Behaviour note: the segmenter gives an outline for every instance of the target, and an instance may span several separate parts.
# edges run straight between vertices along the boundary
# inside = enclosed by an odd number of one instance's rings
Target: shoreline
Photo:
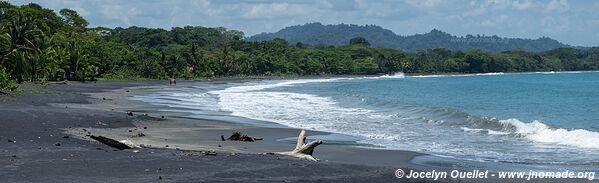
[[[160,107],[143,102],[125,99],[129,96],[143,94],[144,90],[167,86],[165,81],[123,82],[102,81],[95,83],[74,83],[70,85],[58,85],[38,86],[34,89],[53,91],[48,94],[34,94],[26,93],[16,97],[0,96],[0,115],[8,128],[1,128],[0,139],[7,144],[2,150],[0,173],[5,178],[1,182],[62,182],[67,181],[82,182],[141,182],[165,180],[187,182],[191,181],[208,182],[222,181],[227,182],[270,182],[293,181],[316,182],[327,181],[361,182],[385,182],[396,181],[421,182],[434,182],[428,179],[397,179],[392,173],[398,168],[417,171],[444,170],[442,161],[432,159],[440,166],[415,164],[411,161],[416,157],[425,162],[428,155],[409,151],[389,150],[356,147],[350,143],[332,144],[324,144],[316,148],[314,156],[322,160],[318,162],[309,162],[283,156],[263,155],[266,152],[290,151],[296,143],[281,139],[296,138],[300,130],[286,127],[262,127],[209,119],[190,119],[179,113],[160,111]],[[85,137],[84,129],[90,133],[117,137],[124,137],[154,146],[151,148],[118,151]],[[239,131],[249,135],[263,137],[264,141],[254,142],[222,142],[219,135],[227,136],[234,131]],[[217,152],[217,156],[185,155],[187,149],[204,151],[213,150]],[[184,81],[180,84],[194,84],[201,83],[213,86],[221,81]],[[480,180],[445,179],[440,182],[479,182]],[[129,130],[142,132],[147,136],[140,138],[132,138]],[[327,135],[332,133],[308,131],[308,135]],[[505,180],[485,179],[486,182],[505,182]],[[125,111],[134,111],[134,116],[127,116]],[[241,79],[227,82],[243,82]],[[470,169],[478,167],[460,167],[464,169]],[[525,181],[516,179],[507,182]],[[541,178],[538,182],[547,182]]]
[[[3,143],[0,150],[0,182],[155,182],[159,181],[176,182],[320,182],[342,181],[349,182],[388,182],[397,180],[393,175],[394,167],[386,167],[338,163],[327,161],[311,162],[285,156],[217,151],[217,155],[203,155],[202,152],[159,147],[124,150],[120,151],[100,143],[86,139],[81,139],[72,134],[64,134],[65,130],[72,130],[82,133],[83,129],[97,129],[125,133],[122,129],[134,129],[136,124],[149,123],[159,124],[163,122],[175,123],[190,119],[170,117],[163,121],[141,115],[128,116],[124,111],[119,111],[110,101],[116,101],[108,97],[104,100],[91,97],[87,93],[95,93],[123,89],[130,87],[148,87],[164,85],[165,81],[148,81],[146,82],[116,82],[74,83],[67,85],[32,86],[32,90],[41,90],[49,92],[24,92],[18,96],[0,96],[0,117],[4,126],[0,130],[0,139]],[[110,107],[103,110],[88,107],[102,102]],[[219,136],[208,135],[210,141],[220,142],[220,131],[215,134]],[[205,120],[202,128],[220,122]],[[241,144],[250,147],[259,143],[228,142]],[[262,132],[269,133],[280,133],[280,128]],[[293,147],[286,144],[282,150],[289,150]],[[196,145],[207,141],[194,141]],[[136,90],[130,90],[129,94],[135,94]],[[154,136],[150,131],[147,136]],[[122,101],[131,104],[135,102]],[[297,135],[294,129],[293,135]],[[166,139],[172,141],[177,139]]]
[[[186,108],[180,109],[169,106],[154,104],[138,99],[130,99],[133,97],[163,91],[174,86],[163,85],[163,86],[131,87],[100,93],[90,93],[93,98],[100,99],[104,96],[118,96],[122,97],[126,90],[137,91],[134,95],[118,99],[130,102],[120,104],[123,112],[132,111],[136,114],[143,113],[153,116],[169,116],[177,119],[177,123],[161,124],[135,124],[139,126],[146,126],[153,129],[158,128],[152,132],[166,138],[180,138],[181,140],[177,142],[170,141],[170,145],[157,139],[149,141],[141,141],[135,143],[160,147],[167,145],[172,149],[179,148],[185,150],[207,150],[257,154],[288,151],[295,145],[297,135],[301,129],[287,126],[273,122],[246,118],[220,112],[215,116],[204,114],[196,114],[188,112]],[[565,168],[560,166],[553,167],[542,164],[527,165],[527,164],[503,162],[484,162],[440,156],[423,152],[395,149],[390,149],[369,144],[360,144],[358,138],[354,136],[332,132],[315,130],[307,130],[308,140],[325,140],[325,145],[316,148],[315,157],[328,161],[372,166],[393,167],[404,164],[422,169],[449,169],[459,167],[466,169],[474,167],[483,167],[492,171],[528,169],[547,170]],[[253,136],[263,137],[267,140],[254,143],[236,143],[222,142],[228,145],[221,145],[220,136],[227,136],[236,131]],[[187,81],[173,88],[182,87],[199,86],[204,88],[208,85],[214,85],[213,81]],[[236,84],[257,81],[263,81],[263,79],[252,79],[248,80],[232,80]],[[127,139],[127,133],[108,133]],[[209,88],[208,90],[219,90],[230,87],[230,85],[225,87]],[[296,80],[301,78],[275,79],[281,81]],[[370,156],[355,157],[363,154],[374,154]],[[210,144],[210,146],[202,146],[202,144]],[[568,168],[582,168],[573,166]],[[131,102],[139,105],[130,105]],[[338,140],[342,138],[346,140]]]
[[[100,128],[96,129],[92,128],[87,130],[93,133],[116,137],[116,139],[124,139],[129,140],[136,144],[161,148],[188,150],[204,150],[239,153],[260,154],[274,152],[290,151],[295,146],[297,135],[301,129],[286,126],[273,122],[263,121],[252,123],[236,121],[243,117],[229,116],[220,116],[213,118],[208,118],[199,116],[189,117],[192,113],[182,112],[164,111],[172,107],[155,105],[138,100],[131,99],[131,97],[151,93],[153,89],[163,89],[172,86],[164,85],[153,85],[155,86],[129,87],[95,93],[87,93],[91,98],[100,101],[104,98],[110,98],[108,102],[80,106],[78,107],[109,111],[116,111],[124,113],[131,111],[135,116],[139,115],[145,118],[152,118],[160,122],[137,121],[133,123],[137,128],[133,129],[133,133],[137,131],[144,132],[145,137],[137,138],[130,138],[131,132],[127,132],[131,128],[111,129]],[[325,138],[325,143],[316,148],[314,156],[324,161],[383,167],[394,166],[405,164],[412,166],[420,166],[409,162],[413,157],[427,155],[419,152],[378,148],[368,148],[366,144],[359,144],[353,139],[337,141],[329,144]],[[220,141],[220,135],[228,136],[235,131],[239,131],[244,134],[260,137],[265,140],[253,142]],[[306,130],[308,141],[315,140],[319,137],[325,137],[331,135],[348,136],[329,132],[310,130]],[[184,87],[197,84],[213,84],[214,81],[188,81],[179,83],[176,87]],[[77,135],[80,129],[65,129],[68,134]],[[365,157],[357,158],[361,154],[374,154],[369,158]],[[238,80],[232,80],[236,83],[248,81]],[[169,139],[167,143],[160,139]],[[249,81],[260,81],[253,79]],[[144,126],[148,129],[143,130]]]
[[[421,169],[447,169],[459,167],[466,169],[477,167],[483,167],[492,171],[521,170],[557,170],[563,168],[582,171],[585,170],[593,170],[592,166],[585,165],[547,164],[534,164],[518,163],[495,161],[481,161],[473,159],[465,159],[449,157],[422,152],[398,149],[391,149],[368,144],[361,144],[357,142],[360,140],[353,136],[329,131],[321,131],[317,130],[309,130],[309,140],[323,140],[327,141],[327,136],[344,136],[350,139],[353,137],[356,140],[351,140],[338,142],[339,137],[333,138],[333,145],[345,152],[360,152],[363,154],[368,154],[372,153],[381,155],[376,158],[368,157],[362,157],[358,159],[352,158],[340,158],[336,156],[345,156],[334,151],[330,151],[323,152],[328,159],[323,159],[343,163],[350,163],[377,166],[397,166],[398,162],[385,160],[386,159],[402,159],[401,164],[407,164],[411,167],[417,167]],[[207,115],[200,114],[189,118],[194,119],[207,119],[214,120],[241,125],[247,125],[260,129],[271,129],[271,125],[264,125],[260,123],[270,123],[284,127],[274,128],[284,131],[292,131],[286,132],[286,136],[273,136],[277,141],[284,140],[288,140],[287,145],[291,147],[295,142],[295,135],[299,132],[300,128],[285,126],[281,124],[273,122],[251,119],[253,121],[260,121],[257,125],[255,123],[239,122],[239,118],[248,119],[244,117],[234,116],[226,112],[225,117],[221,116],[214,118],[206,118]],[[249,153],[263,153],[271,148],[260,147],[260,151],[256,151],[248,147]],[[277,79],[281,82],[298,80],[298,77],[293,79]],[[222,88],[218,88],[215,90],[221,90],[229,87],[240,86],[238,85],[229,86]],[[188,85],[193,85],[197,82],[189,82]],[[328,156],[326,153],[335,154],[335,156]],[[264,132],[257,131],[258,136]],[[164,106],[161,108],[172,108],[172,106],[168,107]],[[252,130],[248,135],[254,135]],[[310,138],[310,136],[319,136],[316,138]],[[212,91],[216,88],[212,88],[207,91]],[[318,137],[324,137],[324,139],[318,139]],[[252,81],[262,81],[260,80],[249,80]],[[188,115],[193,113],[184,113]],[[268,132],[272,134],[277,132]],[[188,87],[184,85],[180,87]],[[396,155],[401,154],[401,156]]]

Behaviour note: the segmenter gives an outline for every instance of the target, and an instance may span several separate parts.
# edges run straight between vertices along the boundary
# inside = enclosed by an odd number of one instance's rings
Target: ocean
[[[229,116],[278,124],[291,127],[324,131],[355,136],[360,144],[369,144],[369,148],[397,149],[420,152],[442,157],[481,162],[497,162],[533,165],[573,165],[594,166],[599,164],[599,107],[599,72],[540,72],[536,73],[502,73],[406,76],[400,73],[391,76],[284,80],[266,80],[232,84],[209,88],[196,86],[166,90],[136,98],[150,103],[175,107],[179,110],[202,116]]]

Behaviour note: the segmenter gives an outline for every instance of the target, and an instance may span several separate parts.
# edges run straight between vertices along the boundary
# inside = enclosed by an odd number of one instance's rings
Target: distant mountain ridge
[[[350,39],[356,37],[363,37],[367,39],[373,47],[379,47],[394,48],[409,51],[442,47],[452,50],[472,50],[477,49],[496,52],[501,51],[508,51],[516,49],[538,52],[551,50],[556,48],[571,47],[556,40],[547,37],[543,37],[535,39],[509,38],[494,36],[476,36],[468,35],[464,37],[458,37],[436,29],[424,34],[418,34],[407,36],[398,35],[389,30],[376,25],[354,25],[350,24],[326,25],[319,23],[308,23],[306,24],[287,27],[274,33],[262,33],[247,38],[248,40],[257,41],[270,40],[276,38],[281,38],[286,40],[291,44],[295,44],[299,42],[315,46],[318,45],[332,45],[339,46],[348,44]]]

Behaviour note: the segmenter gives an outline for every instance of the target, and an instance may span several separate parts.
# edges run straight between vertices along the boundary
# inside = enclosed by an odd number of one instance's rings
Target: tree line
[[[444,48],[426,49],[413,52],[408,52],[396,49],[370,47],[368,40],[360,37],[349,40],[346,46],[318,46],[312,47],[302,43],[290,44],[285,40],[278,38],[266,41],[246,41],[243,32],[220,27],[212,28],[197,26],[174,27],[170,30],[155,28],[134,27],[122,28],[88,27],[88,22],[74,10],[63,9],[57,13],[34,3],[20,6],[16,6],[0,1],[1,14],[0,20],[0,91],[4,92],[16,89],[19,83],[68,80],[87,81],[101,79],[117,79],[124,80],[144,78],[151,79],[184,78],[202,78],[236,76],[309,75],[332,75],[373,74],[402,72],[407,73],[473,73],[496,72],[560,71],[569,70],[599,70],[599,47],[582,50],[571,48],[560,48],[545,52],[536,53],[517,50],[496,53],[477,50],[463,51],[452,51]]]

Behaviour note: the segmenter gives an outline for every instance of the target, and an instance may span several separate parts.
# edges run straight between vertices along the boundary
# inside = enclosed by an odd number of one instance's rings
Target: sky
[[[243,31],[248,36],[264,32],[275,32],[287,26],[316,22],[327,24],[337,24],[341,23],[362,25],[369,24],[379,25],[400,35],[409,35],[426,33],[435,28],[457,36],[474,35],[496,35],[503,37],[527,38],[550,37],[564,43],[576,46],[599,46],[599,1],[591,0],[428,0],[281,0],[277,1],[261,0],[79,0],[7,0],[11,3],[19,5],[33,2],[58,11],[63,8],[74,9],[90,22],[90,26],[119,27],[139,26],[169,29],[175,27],[190,25],[194,26],[221,27]]]

